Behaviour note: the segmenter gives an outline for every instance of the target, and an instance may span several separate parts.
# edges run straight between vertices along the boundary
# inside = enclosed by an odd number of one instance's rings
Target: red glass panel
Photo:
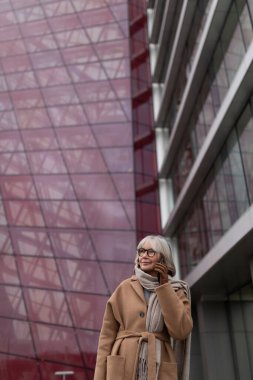
[[[12,284],[16,285],[20,284],[19,278],[16,265],[15,259],[13,256],[1,255],[0,258],[0,266],[1,270],[0,275],[0,283],[3,284]]]
[[[97,351],[97,343],[99,335],[99,332],[93,331],[88,331],[78,330],[78,337],[82,351],[86,366],[90,368],[94,368],[95,366],[96,357]]]
[[[54,248],[55,256],[59,257],[80,258],[85,258],[91,260],[96,259],[96,253],[94,249],[93,244],[91,240],[90,235],[86,230],[78,231],[71,230],[67,231],[65,230],[63,231],[50,231],[50,237]]]
[[[15,354],[22,355],[26,354],[27,357],[33,357],[35,353],[34,352],[30,330],[29,324],[27,322],[11,319],[0,318],[0,349],[2,353],[4,352],[10,354]]]
[[[91,63],[87,63],[69,66],[69,71],[71,75],[73,81],[77,83],[84,82],[96,81],[105,80],[106,78],[106,74],[102,65],[100,62],[95,62]]]
[[[127,217],[133,229],[134,228],[135,230],[136,226],[136,211],[135,206],[136,208],[135,202],[129,201],[123,201],[123,206],[127,214]]]
[[[79,103],[79,100],[73,85],[65,85],[61,86],[58,86],[46,87],[42,89],[42,92],[45,99],[46,104],[49,106],[59,105],[70,104],[74,104]]]
[[[127,119],[127,115],[126,115],[122,106],[120,102],[116,101],[112,101],[114,102],[100,102],[92,103],[85,105],[84,106],[88,118],[91,124],[96,123],[101,123],[120,122],[128,121]]]
[[[7,91],[8,89],[7,83],[4,77],[2,76],[0,76],[0,91],[3,92]]]
[[[51,122],[48,116],[47,110],[44,108],[34,108],[30,110],[26,109],[22,110],[17,110],[16,115],[18,124],[20,129],[28,129],[32,128],[37,129],[39,128],[50,127],[52,123]],[[35,100],[36,104],[39,100],[37,99]],[[32,107],[32,103],[28,106]]]
[[[37,5],[32,7],[23,8],[16,10],[16,16],[18,20],[20,23],[25,22],[37,20],[42,19],[44,16],[42,7]]]
[[[0,96],[0,111],[6,110],[10,110],[12,107],[11,99],[9,94],[7,93],[1,93]]]
[[[63,57],[66,64],[73,64],[89,62],[93,62],[98,60],[98,58],[92,46],[90,45],[86,45],[84,46],[72,47],[63,49],[62,52]]]
[[[117,58],[129,56],[129,44],[127,40],[118,40],[120,41],[115,41],[105,42],[94,45],[94,49],[95,49],[98,55],[101,60],[113,59],[117,59]]]
[[[132,142],[132,133],[131,128],[129,128],[130,124],[126,123],[119,123],[121,124],[111,123],[113,124],[108,124],[94,125],[92,129],[98,143],[100,147],[122,146],[122,144],[131,146]]]
[[[131,87],[128,79],[122,78],[118,79],[111,80],[111,84],[118,97],[119,98],[123,98],[125,99],[131,97]]]
[[[71,291],[81,291],[85,290],[86,293],[108,294],[108,293],[101,271],[100,266],[97,262],[89,261],[77,260],[71,259],[73,260],[60,259],[62,260],[58,260],[58,264],[61,276],[63,283],[65,289]]]
[[[46,68],[41,70],[37,70],[36,74],[39,82],[40,86],[45,87],[49,85],[62,85],[71,83],[71,79],[65,67],[52,67],[54,68],[49,67],[51,68]]]
[[[65,175],[61,175],[53,175],[35,176],[34,179],[38,194],[39,198],[45,200],[49,199],[60,200],[72,200],[76,199],[76,197],[69,177]]]
[[[112,179],[110,175],[106,174],[88,174],[84,175],[72,175],[73,184],[75,188],[78,199],[90,199],[111,200],[118,199],[118,194]]]
[[[36,229],[22,229],[11,229],[11,234],[14,248],[16,254],[20,255],[41,256],[52,256],[52,249],[50,241],[47,232],[35,230]]]
[[[12,254],[13,252],[12,244],[10,238],[9,232],[8,232],[7,228],[0,228],[0,251],[3,255],[4,253],[8,254]]]
[[[13,319],[18,318],[18,319],[22,318],[26,318],[26,311],[22,295],[22,291],[19,287],[9,286],[2,286],[1,284],[0,289],[0,317],[5,317]]]
[[[100,230],[98,231],[91,231],[90,234],[92,238],[95,249],[97,255],[100,260],[121,261],[130,261],[135,257],[136,249],[136,242],[135,231],[120,231],[114,230],[109,233],[105,229],[105,231]]]
[[[41,212],[39,202],[35,201],[17,200],[8,201],[4,201],[8,222],[10,225],[23,226],[44,226],[44,221]]]
[[[133,151],[132,147],[126,148],[122,147],[120,148],[114,148],[102,149],[105,161],[110,172],[128,172],[132,171],[133,167]]]
[[[128,18],[128,3],[123,1],[119,1],[115,3],[117,5],[112,5],[110,6],[111,10],[113,13],[114,17],[118,20],[124,20]]]
[[[57,49],[57,45],[53,36],[49,34],[42,34],[44,35],[34,36],[30,36],[26,38],[26,48],[27,52],[32,53],[30,54],[46,50],[53,50]]]
[[[8,355],[0,354],[0,361],[1,375],[3,379],[16,380],[18,375],[21,378],[26,378],[30,380],[38,380],[40,376],[38,367],[37,363],[33,360],[22,357],[12,355]]]
[[[14,107],[18,109],[27,108],[32,108],[43,107],[44,103],[44,101],[41,93],[40,90],[36,89],[30,89],[26,90],[16,91],[11,93],[11,97]],[[19,115],[19,112],[17,112],[17,115]]]
[[[92,10],[90,12],[86,12],[80,13],[80,18],[84,26],[85,27],[89,27],[95,25],[104,24],[115,21],[114,20],[114,18],[110,8],[105,7],[100,9]]]
[[[56,40],[59,48],[63,48],[75,46],[88,44],[89,43],[89,39],[84,29],[76,29],[74,30],[59,32],[54,34]]]
[[[18,256],[17,261],[20,275],[23,285],[30,286],[34,286],[39,288],[52,289],[61,289],[61,282],[59,277],[57,268],[56,263],[54,259],[46,258],[42,258],[26,257]]]
[[[29,176],[20,176],[16,175],[18,176],[4,176],[0,177],[0,182],[2,194],[3,199],[33,199],[37,198],[35,188],[33,184],[32,178]]]
[[[107,81],[97,81],[89,85],[88,86],[87,83],[75,85],[81,102],[93,102],[105,100],[115,99],[116,95],[112,88],[111,84]]]
[[[79,28],[81,25],[78,15],[63,15],[60,17],[50,17],[49,22],[53,32],[61,31],[66,30],[71,30],[75,28]],[[68,4],[68,6],[71,6],[71,3],[64,2]],[[59,3],[56,5],[60,5]],[[57,13],[56,11],[55,14]]]
[[[10,74],[5,76],[10,90],[16,90],[27,89],[36,88],[38,85],[36,78],[33,72],[32,71],[28,71],[26,72]]]
[[[5,1],[2,5],[2,12],[10,11],[12,9],[11,4],[8,3],[10,2]]]
[[[62,0],[60,3],[58,2],[50,4],[43,4],[42,6],[44,10],[47,17],[58,16],[64,15],[66,14],[70,14],[75,12],[75,10],[70,2],[66,0]]]
[[[83,328],[94,329],[99,331],[101,327],[103,315],[104,313],[105,307],[108,297],[104,296],[98,296],[86,294],[76,293],[68,293],[67,295],[71,312],[73,316],[74,320],[75,326]]]
[[[1,61],[4,73],[11,73],[19,71],[28,71],[32,69],[30,61],[28,55],[20,55],[18,61],[16,57],[7,57],[2,59]],[[1,19],[0,21],[1,23]]]
[[[83,210],[84,214],[86,218],[87,225],[89,228],[120,229],[131,229],[132,227],[131,223],[128,217],[128,211],[121,202],[115,201],[81,201],[80,204]]]
[[[108,61],[105,62],[104,65],[105,70],[109,78],[113,79],[120,78],[124,78],[130,76],[130,72],[129,63],[127,58],[122,58],[118,60]]]
[[[102,269],[106,280],[106,282],[110,292],[112,293],[118,285],[122,280],[122,278],[127,278],[132,276],[134,272],[134,265],[135,253],[133,250],[132,255],[132,261],[130,264],[122,263],[103,263]],[[113,272],[113,277],[112,275]]]
[[[45,129],[41,130],[36,130],[31,131],[31,130],[22,131],[22,134],[26,150],[30,150],[34,151],[39,150],[46,150],[57,149],[58,145],[55,137],[54,132],[52,129]]]
[[[85,228],[85,222],[82,215],[81,210],[78,203],[73,201],[41,201],[41,204],[46,222],[48,227],[54,227]]]
[[[82,148],[89,148],[96,147],[97,145],[96,141],[93,134],[93,131],[88,126],[86,127],[81,126],[83,127],[79,127],[61,128],[57,129],[56,132],[59,144],[63,149],[73,148],[77,149]]]
[[[3,226],[7,225],[7,221],[5,212],[3,203],[1,199],[0,200],[0,225],[4,225]]]
[[[30,58],[34,69],[39,69],[57,66],[63,65],[63,61],[61,57],[61,55],[59,51],[53,51],[49,54],[51,55],[48,55],[48,52],[40,52],[32,54],[31,54]]]
[[[89,37],[93,43],[103,42],[120,39],[125,37],[123,33],[122,29],[119,24],[115,23],[111,23],[109,24],[108,24],[86,28],[87,33]]]
[[[24,289],[24,292],[28,314],[29,319],[40,322],[56,324],[61,325],[71,326],[72,324],[67,305],[65,297],[63,293],[49,290],[35,289]]]
[[[160,229],[159,209],[158,205],[139,202],[138,201],[137,208],[138,214],[137,225],[141,230],[144,235],[149,234],[154,232],[151,231],[159,231]]]
[[[30,36],[45,35],[49,33],[50,33],[50,28],[48,23],[46,19],[44,20],[40,20],[36,22],[22,23],[20,25],[20,29],[25,39],[27,37]],[[25,0],[22,0],[22,2],[21,4],[19,0],[15,0],[16,6],[15,4],[16,7],[25,6],[24,2]]]
[[[99,173],[106,172],[106,167],[103,158],[99,150],[93,149],[87,149],[85,150],[78,150],[64,151],[64,155],[68,169],[70,173],[88,173],[95,172]]]
[[[48,109],[48,110],[52,122],[55,127],[66,126],[82,125],[87,122],[86,121],[86,117],[82,108],[80,105],[67,105],[65,106],[52,107]]]
[[[66,173],[66,169],[61,153],[58,151],[45,151],[41,152],[39,151],[37,152],[31,152],[27,154],[30,162],[32,172],[35,174],[41,174]]]
[[[42,324],[32,324],[32,329],[33,335],[35,342],[36,350],[38,357],[42,360],[50,360],[55,361],[59,363],[71,364],[81,366],[83,363],[80,356],[80,351],[76,339],[75,331],[67,327],[53,326]]]
[[[10,130],[14,129],[14,130],[18,128],[18,127],[14,112],[12,111],[4,111],[2,112],[1,113],[1,119],[0,130]]]
[[[26,48],[24,42],[18,39],[16,40],[12,40],[4,42],[1,42],[0,57],[5,57],[14,55],[25,54],[26,52]]]

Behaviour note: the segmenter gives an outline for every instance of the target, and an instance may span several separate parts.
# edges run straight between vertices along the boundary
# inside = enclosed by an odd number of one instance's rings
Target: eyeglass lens
[[[152,249],[148,249],[140,248],[138,250],[138,254],[139,256],[143,256],[145,253],[146,252],[148,253],[146,254],[150,257],[153,257],[156,253],[157,252]]]

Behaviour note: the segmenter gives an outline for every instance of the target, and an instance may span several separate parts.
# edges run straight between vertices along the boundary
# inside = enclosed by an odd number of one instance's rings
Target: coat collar
[[[130,280],[131,285],[133,289],[141,299],[141,300],[145,302],[145,299],[143,289],[136,275],[133,275]]]

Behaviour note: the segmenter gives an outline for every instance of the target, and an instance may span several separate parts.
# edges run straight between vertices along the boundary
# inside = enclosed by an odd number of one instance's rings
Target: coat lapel
[[[135,291],[142,301],[143,302],[145,302],[145,299],[143,289],[140,283],[135,275],[131,277],[131,285],[134,291]]]

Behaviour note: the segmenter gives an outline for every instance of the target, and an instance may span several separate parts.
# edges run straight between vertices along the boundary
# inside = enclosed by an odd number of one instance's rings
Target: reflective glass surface
[[[196,105],[192,115],[188,123],[189,128],[186,134],[187,138],[179,148],[176,156],[171,175],[173,180],[174,197],[177,198],[182,189],[187,177],[211,127],[220,108],[233,82],[242,62],[253,39],[253,24],[249,9],[250,5],[250,1],[245,0],[241,1],[232,1],[221,32],[221,36],[217,43],[205,77],[202,86],[196,99]],[[167,121],[173,125],[175,119]],[[199,6],[203,7],[203,2],[199,1]],[[197,7],[195,12],[199,12]]]
[[[146,12],[146,3],[121,0],[57,0],[4,0],[0,6],[0,56],[1,62],[0,85],[0,318],[0,377],[6,379],[53,380],[55,371],[74,370],[74,379],[92,379],[99,332],[107,299],[120,281],[132,274],[136,243],[136,215],[135,162],[133,150],[133,110],[131,72],[130,22]],[[145,89],[150,85],[147,56],[143,63],[142,83]],[[148,131],[152,126],[152,116],[142,120],[138,115],[138,123],[143,123]],[[149,155],[149,162],[155,162],[153,150]],[[146,19],[142,26],[142,37],[146,32]],[[150,107],[150,99],[141,102],[144,110],[146,101]],[[148,42],[144,40],[140,42],[141,49]],[[154,167],[151,175],[157,175]],[[149,229],[154,227],[151,221]]]
[[[207,176],[187,214],[180,226],[177,232],[181,262],[182,272],[184,276],[194,268],[202,258],[231,227],[247,209],[253,201],[252,192],[252,176],[253,170],[252,166],[253,144],[253,113],[252,100],[249,100],[245,108],[236,123],[235,127],[231,130],[223,147]]]

